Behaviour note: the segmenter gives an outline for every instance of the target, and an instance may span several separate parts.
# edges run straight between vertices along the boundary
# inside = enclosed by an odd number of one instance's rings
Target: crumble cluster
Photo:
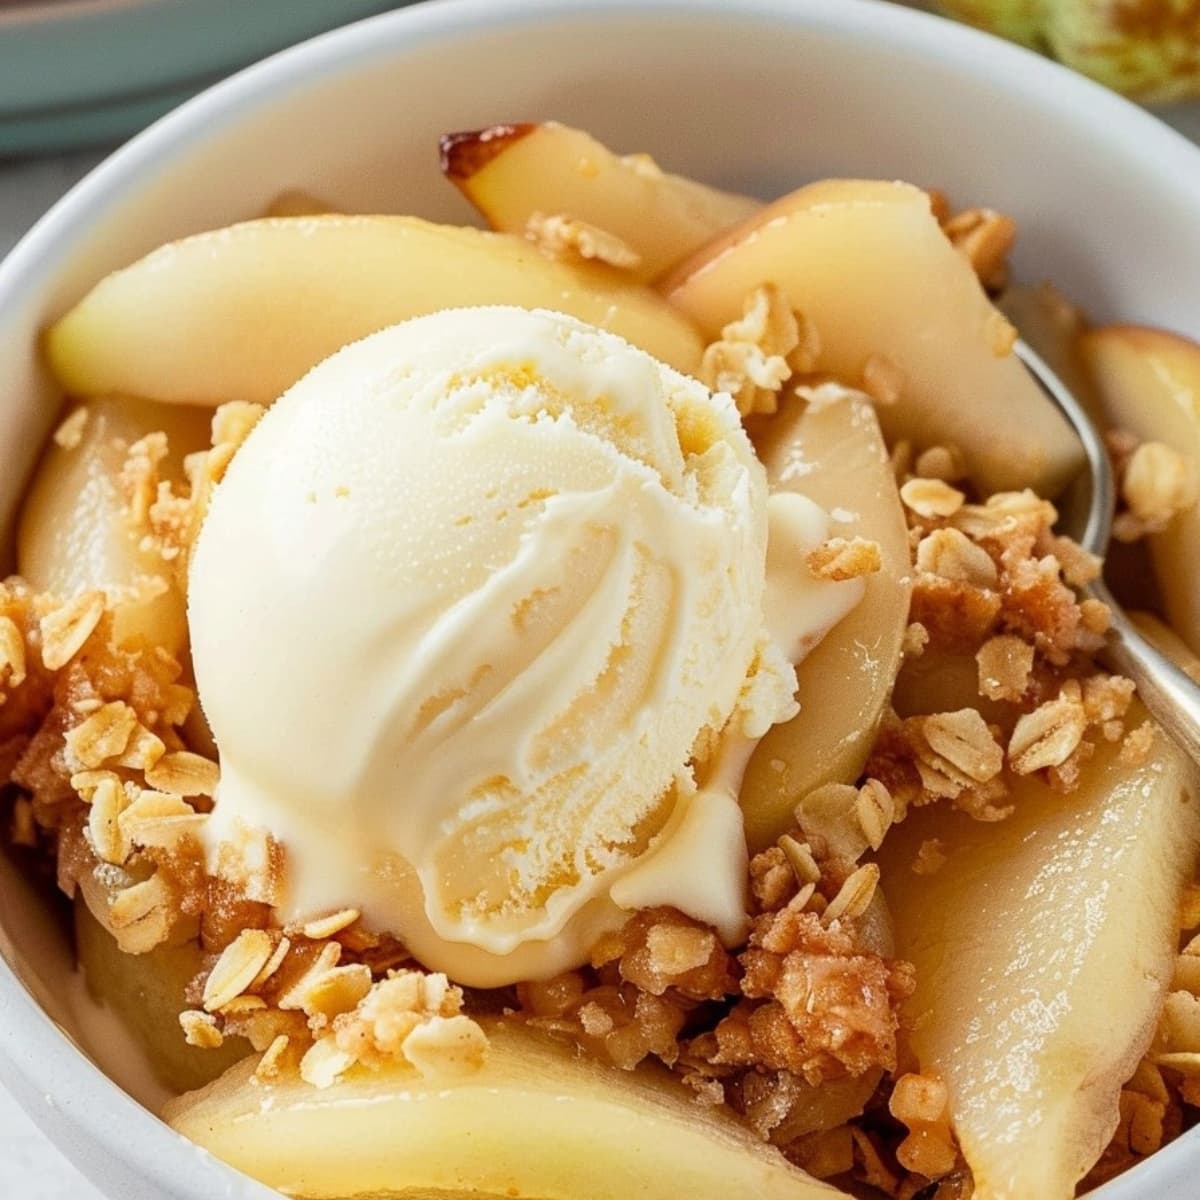
[[[641,265],[641,255],[618,236],[589,222],[560,213],[551,214],[532,212],[526,224],[525,235],[543,254],[552,259],[579,262],[597,261],[622,270],[633,270]]]
[[[1110,615],[1102,602],[1080,598],[1075,590],[1099,575],[1100,562],[1054,531],[1055,507],[1030,491],[995,494],[978,504],[970,501],[960,478],[946,481],[958,454],[953,448],[936,448],[914,459],[911,449],[900,444],[895,455],[916,567],[906,651],[910,659],[930,655],[941,661],[974,659],[976,679],[971,706],[947,711],[927,711],[932,695],[898,695],[916,710],[903,716],[892,710],[886,717],[866,770],[887,785],[901,811],[943,799],[981,820],[1000,820],[1012,810],[1006,797],[1018,777],[1037,775],[1059,791],[1071,792],[1100,741],[1123,742],[1122,753],[1135,762],[1148,751],[1151,726],[1127,726],[1134,692],[1132,681],[1097,670],[1093,658],[1102,646]]]
[[[746,299],[742,317],[726,325],[722,330],[721,337],[706,348],[701,365],[700,378],[711,390],[729,393],[743,417],[776,412],[782,388],[795,375],[809,375],[815,368],[821,349],[818,332],[810,320],[792,309],[781,289],[772,283],[754,290]]]
[[[882,1074],[896,1070],[900,1003],[912,992],[912,967],[891,957],[876,918],[879,869],[830,852],[827,843],[805,841],[800,829],[751,861],[754,916],[747,946],[739,953],[726,952],[713,932],[672,909],[652,909],[635,914],[621,931],[600,941],[588,968],[517,987],[520,1014],[532,1025],[627,1070],[651,1055],[672,1068],[706,1105],[729,1104],[760,1135],[806,1166],[816,1103],[829,1083],[871,1093]]]
[[[1165,529],[1176,516],[1194,507],[1200,499],[1200,465],[1170,446],[1156,441],[1141,441],[1127,429],[1113,429],[1105,437],[1116,475],[1119,503],[1113,526],[1113,536],[1122,542],[1132,542]]]

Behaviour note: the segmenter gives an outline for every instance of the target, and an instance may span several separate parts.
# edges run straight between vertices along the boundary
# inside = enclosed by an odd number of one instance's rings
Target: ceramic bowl
[[[0,525],[8,526],[30,464],[54,419],[59,399],[37,363],[36,334],[104,273],[168,239],[251,215],[283,188],[302,187],[352,210],[408,211],[437,219],[465,220],[467,209],[438,173],[437,134],[504,120],[556,118],[588,129],[617,148],[648,150],[671,169],[768,196],[828,174],[899,177],[943,188],[961,203],[987,203],[1017,216],[1022,230],[1014,270],[1024,279],[1052,278],[1101,318],[1121,317],[1200,333],[1200,244],[1200,151],[1141,111],[1074,75],[1009,45],[924,14],[866,0],[448,0],[399,11],[326,35],[247,70],[183,106],[107,160],[46,216],[0,268]],[[80,1046],[120,1077],[122,1061],[81,1015],[68,940],[46,899],[0,860],[0,1076],[52,1139],[103,1189],[122,1200],[244,1200],[268,1193],[178,1138],[93,1065]],[[1194,1131],[1102,1191],[1106,1200],[1194,1198],[1200,1166],[1200,1131]]]

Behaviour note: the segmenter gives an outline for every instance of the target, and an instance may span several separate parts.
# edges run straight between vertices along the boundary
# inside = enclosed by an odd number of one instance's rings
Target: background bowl
[[[0,527],[8,527],[24,478],[55,415],[59,399],[37,365],[36,334],[100,276],[168,239],[254,214],[279,190],[301,186],[350,210],[409,211],[439,219],[466,219],[466,206],[437,173],[437,134],[499,121],[556,118],[585,127],[620,149],[652,151],[666,167],[769,196],[823,173],[899,177],[944,188],[960,204],[985,203],[1016,215],[1022,227],[1015,270],[1024,279],[1052,278],[1097,315],[1158,323],[1200,335],[1200,275],[1180,265],[1200,262],[1200,151],[1141,111],[1050,63],[948,22],[869,0],[552,0],[446,0],[373,19],[280,55],[200,96],[135,140],[89,176],[27,236],[0,269]],[[68,1036],[102,1060],[115,1054],[81,1019],[68,942],[46,901],[6,861],[0,863],[0,1073],[32,1115],[84,1172],[121,1200],[248,1200],[270,1194],[181,1141],[91,1065]],[[1194,1131],[1105,1190],[1105,1200],[1194,1198],[1200,1134]]]
[[[403,4],[405,0],[91,0],[0,0],[0,155],[69,148],[113,141],[128,135],[224,75],[271,52],[332,27]]]

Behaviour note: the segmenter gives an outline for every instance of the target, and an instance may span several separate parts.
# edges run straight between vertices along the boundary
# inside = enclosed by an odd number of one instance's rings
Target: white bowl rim
[[[118,206],[146,169],[185,158],[194,145],[263,104],[309,88],[324,75],[345,72],[384,55],[416,51],[423,42],[534,20],[565,22],[590,17],[709,16],[750,23],[779,22],[896,46],[935,58],[946,57],[1051,110],[1085,108],[1151,172],[1194,178],[1200,195],[1200,149],[1147,112],[1101,86],[1035,54],[965,26],[880,0],[647,0],[432,0],[370,17],[279,52],[213,86],[150,126],[102,162],[50,209],[0,263],[0,314],[55,274],[97,215]],[[141,1107],[92,1065],[48,1016],[7,961],[0,957],[0,1060],[14,1073],[23,1095],[42,1095],[48,1108],[63,1110],[86,1140],[106,1148],[148,1183],[181,1200],[210,1200],[217,1187],[228,1200],[263,1200],[278,1195],[198,1150]],[[1160,1160],[1185,1154],[1200,1161],[1200,1143],[1186,1135],[1118,1180],[1154,1182],[1144,1173]],[[54,1092],[52,1080],[72,1080],[70,1093]],[[30,1117],[47,1124],[46,1115],[31,1107]]]

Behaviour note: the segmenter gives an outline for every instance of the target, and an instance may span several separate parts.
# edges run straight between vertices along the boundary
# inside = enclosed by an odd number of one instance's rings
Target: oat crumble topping
[[[579,261],[598,261],[619,269],[632,270],[641,264],[641,255],[615,234],[587,222],[562,213],[552,214],[534,212],[529,217],[526,226],[526,236],[548,257],[556,259],[573,259]]]
[[[1017,227],[1013,219],[988,208],[971,208],[942,220],[942,228],[955,246],[969,261],[985,287],[990,291],[998,291],[1006,285],[1008,278],[1008,256],[1016,239]]]
[[[62,449],[71,450],[76,449],[82,442],[90,416],[88,407],[84,404],[71,412],[58,426],[54,431],[53,438],[54,443]]]
[[[873,540],[856,537],[850,539],[835,537],[825,541],[806,554],[806,562],[813,575],[820,579],[834,581],[844,581],[876,573],[882,569],[882,553],[879,544]]]
[[[1200,498],[1200,464],[1161,442],[1149,441],[1141,442],[1126,430],[1117,429],[1109,432],[1106,439],[1116,474],[1121,506],[1114,520],[1113,534],[1119,541],[1132,542],[1165,529],[1178,515],[1195,507]]]
[[[706,347],[699,376],[711,390],[731,394],[742,416],[776,413],[782,388],[795,373],[807,374],[815,371],[820,352],[820,336],[810,320],[793,310],[784,292],[772,283],[757,288],[747,297],[741,318],[724,326],[720,339]]]

